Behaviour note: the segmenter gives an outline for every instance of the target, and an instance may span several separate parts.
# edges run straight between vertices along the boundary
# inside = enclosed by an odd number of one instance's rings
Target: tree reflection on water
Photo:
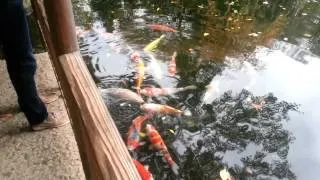
[[[295,175],[291,170],[287,158],[290,143],[294,140],[294,135],[283,127],[283,120],[289,120],[288,115],[288,111],[297,111],[298,106],[284,101],[278,101],[274,94],[269,94],[262,97],[255,96],[247,90],[244,90],[238,94],[234,94],[230,91],[225,93],[210,105],[210,110],[215,113],[202,120],[202,129],[193,133],[186,128],[180,132],[173,144],[176,149],[186,149],[183,153],[177,153],[183,169],[187,169],[187,171],[183,171],[183,176],[187,179],[195,179],[202,177],[201,179],[214,179],[218,174],[224,165],[228,166],[230,172],[238,179],[270,179],[274,177],[281,179],[286,178],[291,179],[295,179]],[[223,160],[229,153],[227,152],[235,152],[241,156],[240,163],[235,165],[229,164]],[[260,103],[263,99],[266,103],[260,111],[253,108],[252,103]],[[253,173],[250,175],[245,168],[250,168]],[[227,159],[232,159],[232,157],[227,157]]]
[[[317,11],[313,3],[307,3],[303,1],[293,0],[281,0],[273,1],[251,0],[227,1],[223,0],[211,1],[178,0],[174,1],[149,1],[145,0],[137,1],[133,0],[131,1],[125,0],[120,2],[104,0],[92,0],[91,5],[94,11],[98,12],[100,18],[104,20],[104,24],[109,33],[115,29],[114,24],[115,19],[120,20],[120,29],[124,32],[124,36],[128,42],[132,42],[138,44],[145,44],[151,36],[153,38],[160,33],[148,31],[148,28],[141,28],[147,24],[158,23],[168,24],[180,30],[177,34],[169,36],[170,41],[159,47],[164,53],[172,54],[172,49],[178,50],[199,47],[202,58],[218,61],[222,61],[226,55],[241,55],[253,51],[257,45],[271,45],[273,40],[282,36],[284,31],[293,32],[294,36],[290,42],[294,42],[296,37],[300,37],[307,32],[313,37],[310,41],[312,45],[317,45],[317,34],[319,31],[318,26],[309,20],[300,21],[300,17],[295,15],[304,11],[316,15]],[[138,10],[142,10],[146,13],[138,17],[134,14]],[[138,19],[143,21],[138,24],[133,23]],[[307,28],[294,28],[298,24],[302,24],[298,27],[309,27]],[[318,22],[317,16],[315,16],[313,21]],[[313,52],[318,50],[312,47]],[[208,32],[208,36],[203,35]],[[301,34],[297,34],[300,30]]]

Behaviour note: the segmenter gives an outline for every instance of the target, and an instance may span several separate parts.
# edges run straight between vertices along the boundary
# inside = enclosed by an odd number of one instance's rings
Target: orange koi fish
[[[169,60],[168,68],[168,72],[169,76],[175,76],[176,72],[176,58],[177,54],[175,51],[174,54],[172,56],[170,62]]]
[[[148,26],[153,30],[163,31],[168,32],[176,32],[178,31],[166,25],[158,24],[152,24]]]
[[[140,93],[143,95],[151,97],[164,95],[168,95],[184,91],[189,90],[196,89],[197,87],[192,85],[190,86],[189,86],[178,88],[160,88],[148,87],[141,89]]]
[[[140,93],[140,91],[143,80],[144,79],[145,69],[144,63],[142,59],[139,59],[137,64],[136,67],[137,74],[136,77],[136,88],[138,92],[139,95]]]
[[[167,105],[158,104],[150,103],[146,103],[142,105],[141,106],[141,110],[142,110],[149,113],[159,113],[168,114],[179,115],[183,114],[183,111],[176,109]]]
[[[135,165],[142,180],[153,180],[153,178],[151,172],[143,165],[137,160],[134,159],[133,161]]]
[[[132,151],[133,150],[137,148],[140,144],[140,135],[141,127],[144,121],[152,117],[151,116],[149,113],[148,115],[140,116],[136,117],[133,121],[131,126],[129,128],[127,142],[127,146],[128,150]]]
[[[148,124],[146,126],[147,137],[148,135],[149,140],[154,148],[158,150],[164,155],[164,159],[167,161],[171,168],[173,172],[177,175],[179,174],[178,169],[179,171],[179,168],[177,164],[175,163],[170,154],[162,138],[159,133],[152,125]]]

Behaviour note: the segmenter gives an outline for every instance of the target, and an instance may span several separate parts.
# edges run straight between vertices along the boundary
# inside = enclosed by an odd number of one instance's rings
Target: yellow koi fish
[[[136,66],[137,75],[136,76],[136,88],[139,95],[140,93],[140,91],[141,85],[143,81],[145,72],[145,68],[144,63],[142,59],[139,59],[139,60]]]
[[[150,43],[146,46],[145,47],[143,50],[149,52],[153,51],[156,47],[157,48],[158,45],[163,38],[165,38],[165,35],[161,35],[160,37]]]

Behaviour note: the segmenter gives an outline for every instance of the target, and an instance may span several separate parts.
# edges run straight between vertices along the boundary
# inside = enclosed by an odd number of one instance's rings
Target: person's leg
[[[32,48],[29,33],[27,21],[22,4],[22,0],[3,0],[7,2],[0,8],[0,18],[1,28],[0,39],[3,44],[3,48],[10,78],[18,96],[18,101],[21,109],[25,114],[31,126],[32,125],[41,124],[48,116],[47,110],[44,104],[39,97],[37,91],[34,77],[36,69],[36,62],[32,52]]]

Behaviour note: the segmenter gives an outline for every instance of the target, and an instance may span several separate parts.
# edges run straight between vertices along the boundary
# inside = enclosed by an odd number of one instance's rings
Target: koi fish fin
[[[193,85],[189,85],[191,86],[187,86],[183,89],[188,90],[193,90],[197,89],[197,86]]]
[[[140,132],[139,135],[141,137],[146,137],[147,136],[146,133],[144,133]]]
[[[169,133],[170,132],[173,134],[175,134],[175,131],[173,129],[169,129]]]
[[[132,146],[127,146],[128,151],[133,152],[136,148]]]
[[[146,144],[146,141],[143,141],[139,143],[139,146],[142,146]]]

